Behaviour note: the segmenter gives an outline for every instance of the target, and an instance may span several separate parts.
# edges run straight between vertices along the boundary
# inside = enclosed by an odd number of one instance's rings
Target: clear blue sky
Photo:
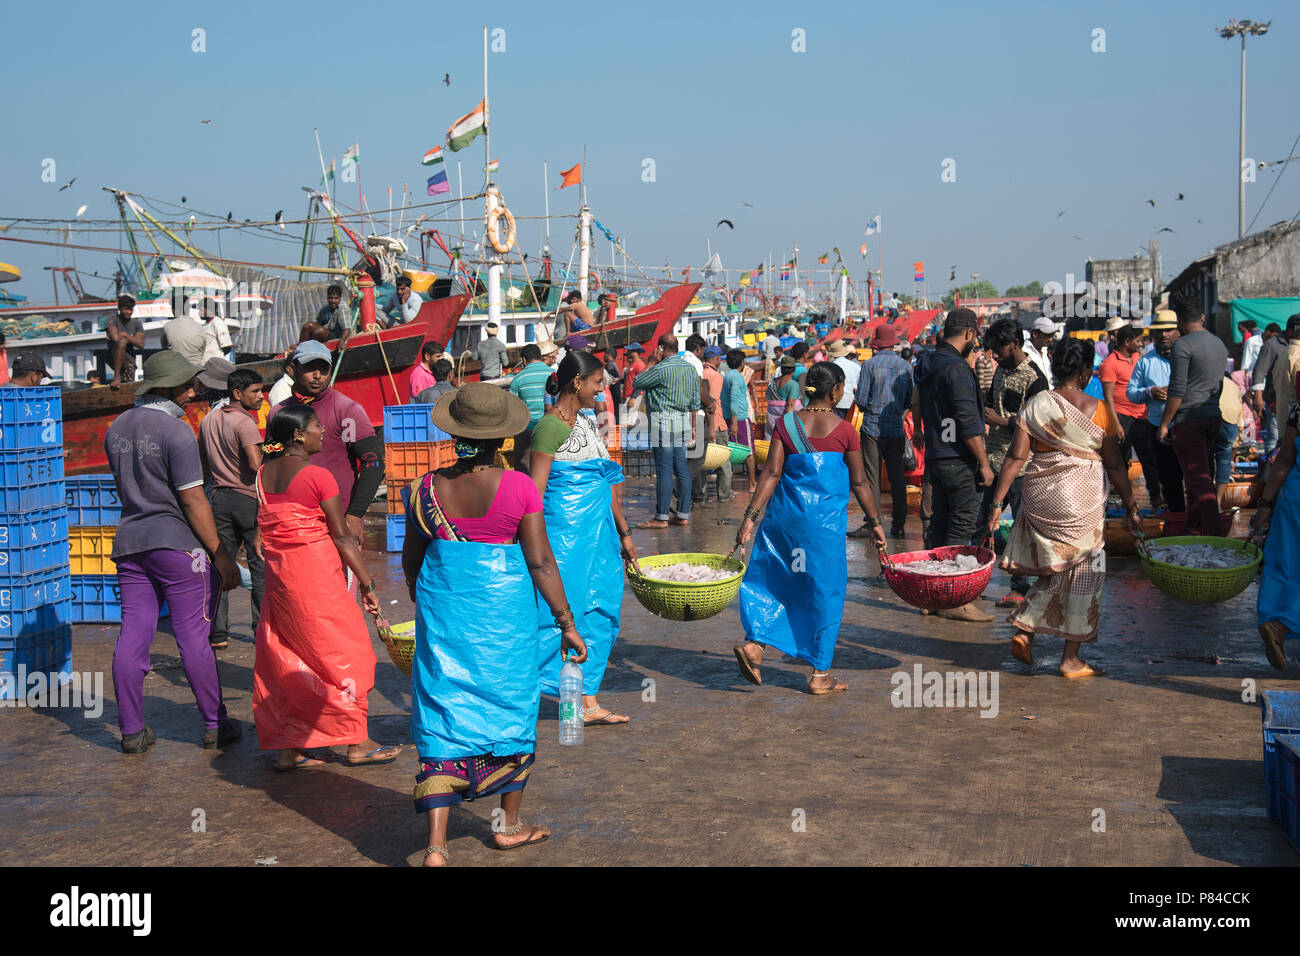
[[[507,203],[520,216],[543,212],[542,162],[550,162],[551,183],[588,148],[588,194],[594,211],[648,271],[703,263],[708,238],[729,268],[750,267],[798,242],[803,267],[837,244],[860,282],[864,223],[882,214],[886,283],[910,292],[912,261],[925,260],[931,295],[975,271],[999,286],[1083,274],[1085,259],[1126,257],[1157,235],[1167,278],[1214,245],[1235,238],[1239,44],[1213,31],[1233,16],[1275,21],[1267,36],[1248,40],[1248,156],[1270,161],[1285,158],[1300,128],[1293,102],[1300,87],[1300,7],[1282,2],[1037,3],[961,4],[666,3],[498,3],[478,9],[422,3],[20,4],[7,11],[5,36],[6,148],[0,156],[0,225],[17,216],[70,217],[86,202],[88,220],[117,214],[102,186],[114,185],[239,220],[302,217],[306,204],[299,187],[320,181],[312,127],[319,128],[327,160],[359,140],[367,203],[378,209],[407,182],[424,200],[422,155],[482,94],[482,25],[505,28],[507,52],[491,55],[492,150]],[[25,279],[9,289],[46,302],[51,286],[42,266],[71,264],[67,252],[0,242],[0,259],[21,266]],[[297,247],[231,232],[220,241],[226,256],[297,263]],[[1295,162],[1270,198],[1256,230],[1300,212],[1300,162]],[[1248,223],[1279,173],[1266,169],[1247,190]],[[482,170],[479,142],[448,159],[463,158],[467,191]],[[111,274],[111,256],[79,253],[78,266]],[[551,213],[575,211],[575,189],[551,193]],[[541,228],[534,221],[521,227],[521,246],[535,254]],[[572,226],[555,224],[552,247],[566,255]],[[39,179],[45,156],[57,160],[58,185]],[[207,53],[191,52],[191,30],[205,29]],[[1093,28],[1106,30],[1106,53],[1091,53]],[[943,159],[956,160],[956,183],[940,182]],[[806,53],[790,50],[795,28],[806,31]],[[656,160],[656,182],[640,178],[645,157]],[[341,199],[356,204],[356,185],[339,184]],[[117,246],[103,234],[73,240]]]

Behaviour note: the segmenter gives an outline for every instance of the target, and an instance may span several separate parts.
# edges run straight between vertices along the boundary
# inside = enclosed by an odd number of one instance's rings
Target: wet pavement
[[[1254,624],[1255,586],[1223,606],[1192,607],[1165,597],[1146,581],[1136,558],[1110,559],[1100,642],[1083,655],[1109,669],[1105,677],[1070,683],[1054,675],[1061,642],[1039,638],[1032,672],[1008,655],[1008,624],[969,624],[920,615],[890,592],[866,541],[850,539],[848,600],[833,671],[850,690],[817,698],[805,693],[808,667],[769,651],[760,688],[741,679],[731,649],[741,636],[737,604],[707,621],[680,624],[653,617],[625,591],[623,630],[612,656],[600,702],[633,717],[630,725],[588,728],[583,747],[558,747],[555,701],[543,698],[537,763],[525,795],[523,816],[553,829],[550,842],[506,854],[490,849],[492,800],[453,810],[448,839],[454,865],[712,864],[1297,865],[1300,860],[1265,814],[1259,706],[1243,700],[1243,682],[1264,688],[1300,689],[1300,662],[1283,676],[1267,665]],[[247,591],[235,591],[231,605],[232,642],[218,657],[228,708],[245,726],[245,738],[225,751],[202,751],[200,721],[170,636],[160,632],[145,687],[145,716],[160,738],[146,756],[125,756],[119,750],[110,666],[116,626],[75,627],[72,659],[78,671],[103,671],[106,701],[99,717],[63,709],[0,709],[0,864],[129,865],[403,865],[420,862],[427,827],[410,803],[417,754],[408,747],[393,765],[350,769],[339,748],[325,769],[274,773],[251,725],[253,648]],[[980,707],[895,707],[892,677],[922,671],[985,672],[998,677],[997,714],[982,718]],[[696,507],[690,527],[634,532],[640,552],[728,551],[747,497]],[[383,743],[408,743],[409,686],[376,637],[377,681],[370,698],[371,736]],[[382,514],[367,519],[367,557],[393,621],[413,618],[396,554],[382,554]],[[645,520],[653,505],[650,479],[637,478],[626,489],[629,520]],[[987,593],[994,600],[1006,590],[1007,576],[996,571]],[[919,547],[919,525],[911,516],[907,547]]]

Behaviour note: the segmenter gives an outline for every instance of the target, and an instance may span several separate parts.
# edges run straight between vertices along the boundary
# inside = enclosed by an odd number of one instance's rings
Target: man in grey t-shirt
[[[119,415],[105,433],[105,449],[123,507],[112,550],[121,597],[122,623],[113,654],[113,676],[124,753],[143,753],[157,739],[143,719],[143,682],[150,669],[150,648],[156,634],[160,601],[165,600],[172,613],[172,626],[186,676],[204,721],[203,747],[212,749],[237,740],[243,731],[226,713],[214,653],[208,638],[220,594],[239,585],[238,568],[219,538],[213,514],[203,489],[204,478],[197,441],[182,408],[194,398],[196,377],[202,370],[169,349],[150,356],[144,363],[144,376],[136,391],[136,406]]]
[[[1219,510],[1212,466],[1212,448],[1221,428],[1220,401],[1228,359],[1227,348],[1219,338],[1204,329],[1204,316],[1198,304],[1184,300],[1173,302],[1180,334],[1170,353],[1171,375],[1166,405],[1158,431],[1158,440],[1171,443],[1182,468],[1187,494],[1187,535],[1217,535]]]
[[[490,322],[486,325],[486,337],[477,344],[477,356],[481,364],[480,373],[480,379],[484,381],[497,378],[502,375],[504,365],[509,360],[505,345],[496,336],[499,328],[496,323]]]

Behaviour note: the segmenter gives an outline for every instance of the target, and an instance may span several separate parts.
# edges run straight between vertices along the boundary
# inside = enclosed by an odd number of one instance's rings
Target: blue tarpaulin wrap
[[[831,664],[845,603],[847,564],[845,548],[849,476],[841,453],[818,452],[786,455],[782,478],[768,503],[764,519],[756,532],[749,565],[740,590],[740,618],[748,639],[771,646],[811,663],[818,670],[827,670]]]
[[[1300,633],[1300,603],[1295,600],[1296,581],[1300,579],[1300,551],[1295,547],[1300,538],[1300,464],[1293,467],[1277,498],[1268,536],[1264,549],[1262,575],[1259,585],[1257,603],[1258,624],[1262,625],[1269,621],[1281,621],[1288,630],[1288,638],[1295,639]],[[1297,451],[1300,452],[1300,439],[1297,439]]]
[[[416,586],[416,640],[412,679],[412,711],[410,731],[420,757],[433,760],[449,760],[484,754],[507,756],[534,751],[540,698],[538,634],[532,625],[535,615],[534,586],[520,546],[435,540],[429,542]]]
[[[612,648],[619,631],[624,583],[620,544],[611,509],[612,487],[625,481],[621,466],[608,459],[592,459],[580,462],[553,462],[544,499],[544,515],[549,542],[556,560],[577,631],[587,645],[589,659],[582,665],[584,694],[595,695],[599,690]],[[558,693],[561,636],[551,610],[539,592],[536,601],[536,613],[543,656],[541,663],[541,687],[548,693]]]

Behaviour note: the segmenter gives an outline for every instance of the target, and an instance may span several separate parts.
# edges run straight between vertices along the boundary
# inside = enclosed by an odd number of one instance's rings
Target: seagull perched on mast
[[[283,209],[275,213],[274,221],[279,227],[283,232],[285,227],[282,221]]]

